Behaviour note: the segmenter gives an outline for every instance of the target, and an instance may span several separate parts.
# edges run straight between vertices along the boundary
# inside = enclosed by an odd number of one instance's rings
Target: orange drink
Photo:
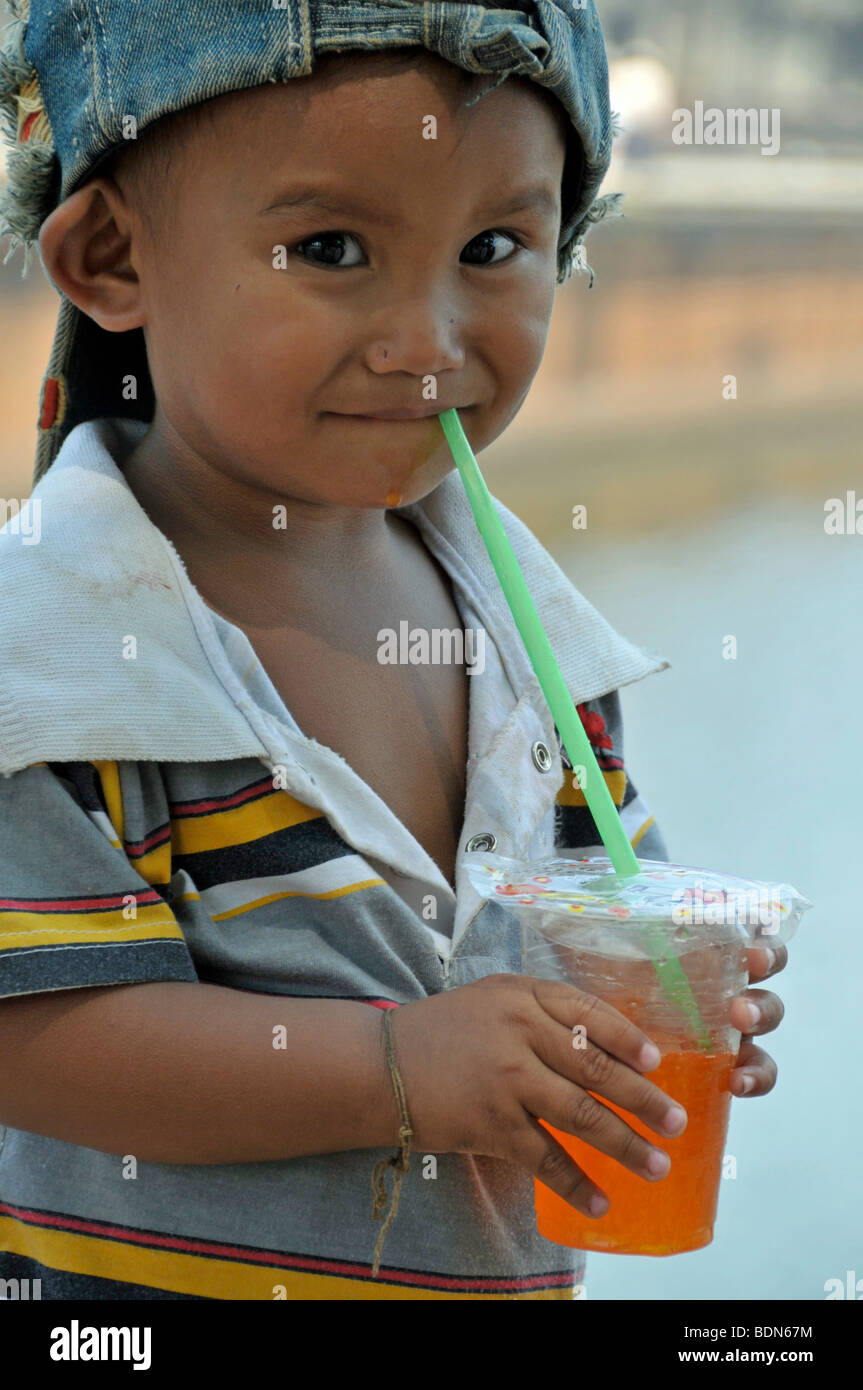
[[[535,1179],[535,1207],[539,1234],[560,1245],[583,1250],[660,1256],[699,1249],[712,1241],[731,1098],[730,1080],[742,1036],[731,1020],[731,1003],[749,983],[749,949],[787,943],[811,903],[788,884],[777,885],[660,860],[636,860],[638,873],[619,874],[606,856],[517,860],[482,851],[465,855],[471,885],[504,918],[500,928],[520,927],[522,973],[538,981],[559,981],[603,1003],[634,1024],[659,1050],[661,1063],[644,1077],[687,1112],[687,1126],[677,1138],[660,1135],[605,1097],[590,1093],[649,1143],[668,1153],[672,1167],[663,1179],[644,1178],[581,1139],[539,1121],[607,1197],[610,1207],[600,1219],[587,1216]],[[573,1060],[555,1059],[557,1073],[579,1086],[578,1052],[593,1044],[590,1019],[570,989],[555,1008],[571,1010]]]
[[[660,1256],[695,1250],[712,1241],[731,1095],[728,1082],[737,1056],[729,1051],[711,1055],[695,1051],[669,1051],[646,1077],[687,1111],[688,1124],[681,1136],[667,1137],[654,1133],[635,1117],[597,1094],[596,1099],[620,1115],[631,1128],[668,1153],[672,1166],[667,1176],[656,1181],[645,1180],[608,1156],[571,1135],[540,1121],[609,1199],[609,1209],[602,1218],[589,1218],[535,1179],[535,1204],[539,1234],[561,1245],[592,1251]]]

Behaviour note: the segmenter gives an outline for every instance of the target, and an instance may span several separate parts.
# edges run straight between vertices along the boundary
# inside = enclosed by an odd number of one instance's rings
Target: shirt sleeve
[[[669,862],[670,858],[663,835],[650,808],[632,780],[623,758],[623,727],[619,692],[614,691],[576,706],[607,786],[617,808],[631,844],[638,858]],[[606,853],[600,835],[568,758],[562,748],[565,780],[557,798],[555,829],[556,848],[568,855],[577,853],[582,856]]]
[[[0,997],[84,987],[155,981],[197,981],[198,977],[180,925],[161,893],[135,871],[124,853],[108,812],[95,765],[87,763],[61,764],[38,763],[0,779]]]

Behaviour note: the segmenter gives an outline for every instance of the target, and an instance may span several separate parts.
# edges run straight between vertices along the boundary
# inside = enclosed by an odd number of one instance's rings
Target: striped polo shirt
[[[0,693],[0,995],[151,981],[198,981],[275,996],[356,1000],[386,1010],[520,965],[518,927],[503,907],[477,898],[460,861],[476,842],[515,859],[604,852],[454,472],[421,502],[400,508],[450,577],[462,625],[485,634],[484,667],[471,675],[465,808],[454,890],[407,827],[335,751],[302,734],[242,631],[204,604],[170,541],[150,522],[123,478],[122,461],[146,426],[101,419],[76,426],[29,502],[40,504],[38,545],[9,523],[0,533],[0,642],[6,655]],[[584,1280],[584,1254],[540,1238],[535,1225],[532,1176],[515,1164],[479,1155],[414,1155],[376,1279],[371,1264],[380,1224],[372,1218],[371,1168],[395,1146],[256,1163],[205,1165],[138,1162],[23,1131],[0,1127],[0,1278],[39,1280],[42,1299],[569,1299]],[[669,664],[618,635],[582,597],[521,522],[495,502],[627,832],[641,858],[668,859],[662,836],[624,763],[619,688]]]

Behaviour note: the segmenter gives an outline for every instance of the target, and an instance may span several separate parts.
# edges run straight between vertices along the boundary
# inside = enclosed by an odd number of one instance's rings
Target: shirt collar
[[[26,505],[27,526],[9,522],[0,532],[0,648],[4,655],[0,686],[0,774],[7,776],[35,762],[106,759],[191,762],[268,756],[258,725],[219,666],[202,625],[211,621],[174,547],[141,508],[115,460],[129,450],[148,428],[143,422],[104,418],[76,425]],[[669,662],[621,637],[574,587],[526,526],[495,498],[496,505],[570,693],[579,703],[669,667]],[[486,610],[494,615],[495,639],[514,688],[539,690],[457,473],[453,471],[423,500],[399,509],[418,529],[442,566],[467,594],[482,588]]]

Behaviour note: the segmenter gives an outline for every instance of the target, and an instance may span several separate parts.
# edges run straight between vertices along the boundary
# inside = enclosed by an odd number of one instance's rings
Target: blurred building
[[[699,98],[716,105],[781,106],[788,138],[804,143],[812,139],[825,150],[860,149],[863,107],[860,73],[863,62],[863,7],[858,0],[757,0],[723,0],[721,6],[702,0],[597,0],[611,59],[652,52],[663,60],[672,75],[682,105]]]
[[[816,7],[803,0],[728,0],[720,6],[700,0],[597,0],[609,50],[611,102],[623,125],[603,191],[624,193],[624,218],[595,227],[585,245],[597,278],[592,292],[577,278],[561,293],[543,366],[521,415],[486,455],[498,494],[548,540],[570,526],[571,505],[584,503],[602,532],[637,530],[735,508],[771,496],[795,492],[820,498],[859,484],[863,340],[863,8],[858,0],[828,0]],[[672,139],[673,113],[698,101],[713,108],[778,109],[779,150],[771,156],[750,145],[677,145]]]

